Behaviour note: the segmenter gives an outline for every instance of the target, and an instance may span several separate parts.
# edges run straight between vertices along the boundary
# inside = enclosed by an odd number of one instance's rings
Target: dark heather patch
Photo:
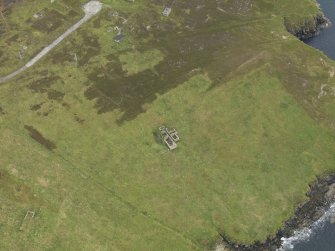
[[[57,76],[51,76],[47,75],[35,81],[28,85],[28,88],[32,90],[32,92],[46,93],[52,85],[53,84],[58,80],[61,79]]]
[[[0,170],[0,180],[4,178],[6,178],[7,174],[8,176],[7,171],[4,170]]]
[[[0,65],[4,65],[5,64],[9,61],[9,57],[7,55],[5,56],[0,57]]]
[[[31,107],[29,108],[33,111],[36,111],[40,109],[44,103],[44,102],[41,103],[29,106]]]
[[[67,6],[70,6],[74,9],[78,9],[80,10],[82,6],[82,1],[74,0],[63,0],[63,2],[65,2]]]
[[[0,115],[4,115],[5,113],[3,108],[1,106],[0,108]]]
[[[68,16],[73,18],[79,16],[79,13],[73,10],[71,10],[68,14]]]
[[[47,94],[49,99],[58,100],[62,100],[65,95],[65,93],[60,92],[56,90],[48,90]]]
[[[113,25],[118,25],[115,23],[117,19],[111,15],[114,12],[109,9],[104,9],[99,13],[100,14],[96,16],[94,21],[93,22],[94,28],[99,28],[101,27],[101,23],[102,19],[104,21],[108,20],[106,21],[110,22],[108,23],[113,22]],[[120,14],[123,18],[124,17],[123,14],[125,13],[123,13],[118,10],[119,16]],[[125,28],[126,28],[126,26],[122,27]]]
[[[95,99],[97,109],[99,114],[112,111],[117,108],[122,111],[123,115],[118,122],[121,124],[126,121],[133,119],[139,114],[145,112],[143,105],[154,101],[158,94],[163,94],[189,79],[192,75],[195,69],[202,69],[212,61],[214,52],[219,49],[226,40],[230,37],[228,33],[222,31],[197,33],[193,32],[185,32],[182,36],[176,35],[174,31],[160,37],[157,41],[153,41],[150,45],[143,46],[141,50],[145,51],[151,48],[156,48],[162,51],[166,56],[165,60],[160,63],[152,70],[148,70],[129,76],[122,70],[122,65],[117,56],[110,55],[106,58],[110,61],[105,67],[93,68],[89,78],[90,87],[86,90],[85,94],[88,99]]]
[[[31,92],[46,93],[49,99],[56,100],[62,100],[65,95],[65,94],[59,91],[52,89],[51,90],[51,86],[59,80],[61,79],[57,76],[47,76],[49,75],[46,76],[41,78],[35,81],[28,85],[29,86],[27,87],[33,91]]]
[[[234,0],[220,1],[196,0],[186,0],[184,1],[176,1],[173,6],[172,18],[162,18],[160,13],[149,11],[144,16],[138,13],[130,15],[123,14],[132,25],[124,27],[123,32],[132,38],[137,51],[146,51],[154,48],[163,52],[165,56],[164,60],[157,65],[152,70],[148,70],[129,76],[123,70],[117,54],[106,56],[108,63],[98,66],[91,66],[87,83],[89,87],[85,90],[85,96],[89,99],[94,101],[98,114],[119,110],[123,113],[117,122],[121,124],[136,117],[141,113],[145,112],[144,104],[153,102],[157,96],[165,93],[183,83],[196,74],[205,72],[211,80],[214,86],[223,82],[225,76],[251,57],[255,53],[248,53],[246,57],[234,59],[234,55],[225,62],[218,56],[220,51],[232,49],[237,41],[236,36],[241,33],[235,31],[241,27],[226,27],[226,20],[244,21],[247,25],[250,18],[244,15],[251,12],[251,1]],[[169,6],[169,1],[163,0],[153,0],[150,4],[157,6]],[[120,20],[109,15],[106,19],[117,25]],[[232,63],[234,67],[228,68]],[[116,46],[112,42],[110,46]],[[144,40],[147,42],[137,43]],[[140,23],[135,21],[141,19]],[[228,10],[227,12],[218,10]]]
[[[11,7],[16,3],[18,3],[22,1],[20,0],[0,0],[0,5],[2,8],[1,13],[2,11],[2,15],[7,19],[10,16],[11,12]],[[0,20],[0,36],[4,34],[8,31],[9,31],[9,25],[4,22],[1,22]],[[11,28],[13,28],[12,25]]]
[[[51,141],[47,139],[38,131],[32,126],[25,125],[24,128],[28,131],[29,131],[31,138],[32,138],[47,149],[51,151],[55,149],[56,149],[56,145]]]
[[[72,107],[68,104],[69,103],[64,102],[63,101],[62,106],[68,110]]]
[[[79,31],[78,33],[82,38],[83,42],[81,43],[75,40],[70,41],[63,46],[62,45],[62,49],[58,50],[54,53],[52,58],[50,59],[53,64],[63,64],[67,62],[71,62],[71,63],[75,64],[75,54],[77,58],[77,66],[83,66],[88,63],[90,59],[99,54],[101,49],[97,36],[89,35]]]
[[[96,18],[93,22],[93,27],[97,29],[98,28],[100,28],[101,24],[101,18]]]
[[[79,124],[83,124],[85,120],[81,118],[76,114],[74,114],[74,117],[77,123],[78,122]]]
[[[33,28],[41,32],[46,33],[50,33],[54,31],[62,25],[64,21],[64,15],[55,10],[49,10],[47,9],[41,13],[43,16],[39,19],[35,20],[31,18],[26,22],[30,23],[33,22],[32,27]]]
[[[19,35],[17,34],[15,35],[14,35],[6,40],[6,42],[8,45],[12,45],[10,44],[14,42],[15,44],[19,38]]]
[[[0,0],[0,3],[1,5],[5,10],[11,7],[15,4],[22,2],[22,0]]]
[[[88,63],[90,59],[99,54],[100,50],[101,49],[90,47],[88,48],[80,53],[79,52],[78,61],[78,66],[83,66],[87,64]]]
[[[71,48],[74,48],[74,42],[70,41],[67,43],[71,43],[71,46],[70,46],[65,43],[60,49],[56,49],[53,53],[53,55],[49,60],[54,64],[63,64],[66,62],[73,62],[74,64],[74,53]],[[70,52],[72,53],[69,53]]]
[[[92,35],[86,34],[88,33],[81,32],[80,35],[82,36],[83,40],[83,44],[79,48],[77,44],[76,49],[77,47],[78,65],[81,66],[82,66],[88,63],[90,59],[99,54],[101,49],[101,47],[100,45],[97,37]]]

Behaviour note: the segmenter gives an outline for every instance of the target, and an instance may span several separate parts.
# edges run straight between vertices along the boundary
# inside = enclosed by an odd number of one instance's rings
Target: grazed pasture
[[[314,1],[298,0],[294,1],[240,0],[217,1],[199,0],[175,1],[169,18],[161,16],[162,9],[171,2],[159,0],[128,1],[104,0],[105,6],[101,13],[67,39],[39,63],[7,84],[0,86],[0,141],[0,228],[1,250],[200,250],[213,248],[221,233],[238,242],[249,243],[262,240],[274,233],[293,212],[296,205],[304,200],[308,185],[318,175],[334,170],[334,98],[332,94],[334,64],[321,53],[303,44],[285,30],[282,18],[308,18],[318,13]],[[85,1],[44,1],[28,0],[17,3],[5,13],[10,30],[0,33],[0,75],[5,75],[16,69],[82,17],[81,5]],[[158,127],[164,124],[178,129],[181,140],[177,151],[169,152],[155,138]],[[36,213],[22,232],[20,227],[28,209]],[[115,43],[113,39],[118,32],[115,26],[121,28],[125,38],[121,43]],[[328,94],[319,98],[320,86],[326,83]]]

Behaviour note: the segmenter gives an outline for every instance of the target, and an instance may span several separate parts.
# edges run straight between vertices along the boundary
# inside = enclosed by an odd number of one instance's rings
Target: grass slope
[[[284,221],[291,216],[296,206],[304,200],[308,185],[318,175],[334,170],[334,101],[332,92],[335,65],[321,53],[308,47],[290,35],[284,28],[283,17],[299,12],[302,18],[319,13],[312,0],[302,14],[300,10],[307,1],[255,1],[252,6],[246,1],[226,1],[220,6],[200,0],[177,3],[169,19],[161,18],[162,5],[158,0],[131,3],[105,0],[107,5],[99,17],[93,19],[38,64],[11,82],[0,87],[0,153],[0,191],[1,197],[0,234],[2,250],[123,250],[200,250],[212,248],[222,232],[236,242],[251,243],[275,233]],[[80,1],[56,1],[55,5],[46,1],[38,5],[31,0],[13,8],[9,20],[12,27],[18,27],[2,35],[0,45],[1,75],[9,72],[23,62],[15,57],[21,45],[29,44],[25,58],[33,55],[41,45],[49,42],[74,21],[67,17],[72,10],[79,12]],[[48,35],[38,30],[43,28],[21,21],[46,8],[66,16],[63,22]],[[177,128],[182,138],[177,151],[169,152],[156,140],[157,128],[163,124]],[[110,27],[122,26],[127,36],[121,44],[115,45]],[[36,216],[28,222],[22,222],[27,210],[36,210]],[[111,16],[111,11],[116,11],[129,21]],[[327,94],[320,97],[320,89],[325,83]],[[45,142],[54,146],[53,150],[46,148]],[[40,43],[32,43],[37,36]]]

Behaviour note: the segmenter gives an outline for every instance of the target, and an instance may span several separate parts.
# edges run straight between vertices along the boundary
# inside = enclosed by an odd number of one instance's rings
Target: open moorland
[[[306,45],[288,32],[285,26],[298,27],[312,21],[319,11],[314,0],[222,0],[141,0],[103,0],[104,6],[101,12],[72,34],[38,63],[0,87],[0,250],[211,250],[224,234],[231,241],[247,244],[264,240],[275,233],[294,212],[295,207],[305,200],[309,185],[318,176],[335,170],[335,64],[322,53]],[[15,71],[85,15],[81,7],[86,2],[79,0],[25,0],[12,2],[2,0],[3,16],[0,20],[0,77]],[[176,150],[168,151],[158,138],[158,128],[162,125],[177,128],[181,139]],[[172,5],[172,12],[167,18],[162,15],[163,7]],[[120,43],[115,42],[114,37],[120,32],[125,36]]]

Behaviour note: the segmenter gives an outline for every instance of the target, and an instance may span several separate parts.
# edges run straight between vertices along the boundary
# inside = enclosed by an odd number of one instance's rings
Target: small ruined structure
[[[19,229],[20,231],[24,231],[26,229],[30,222],[35,216],[35,211],[28,210],[26,213],[26,214],[23,220]]]
[[[172,10],[170,7],[166,7],[163,11],[163,14],[162,12],[163,16],[168,17],[170,14]]]
[[[161,137],[166,146],[170,149],[168,150],[173,150],[177,148],[177,143],[180,139],[178,133],[174,128],[171,130],[164,126],[162,126],[158,129],[160,130]]]
[[[124,35],[120,34],[119,34],[114,37],[114,41],[117,43],[119,43],[124,39]]]
[[[36,19],[40,18],[44,15],[42,13],[38,12],[39,13],[36,13],[32,16]]]

